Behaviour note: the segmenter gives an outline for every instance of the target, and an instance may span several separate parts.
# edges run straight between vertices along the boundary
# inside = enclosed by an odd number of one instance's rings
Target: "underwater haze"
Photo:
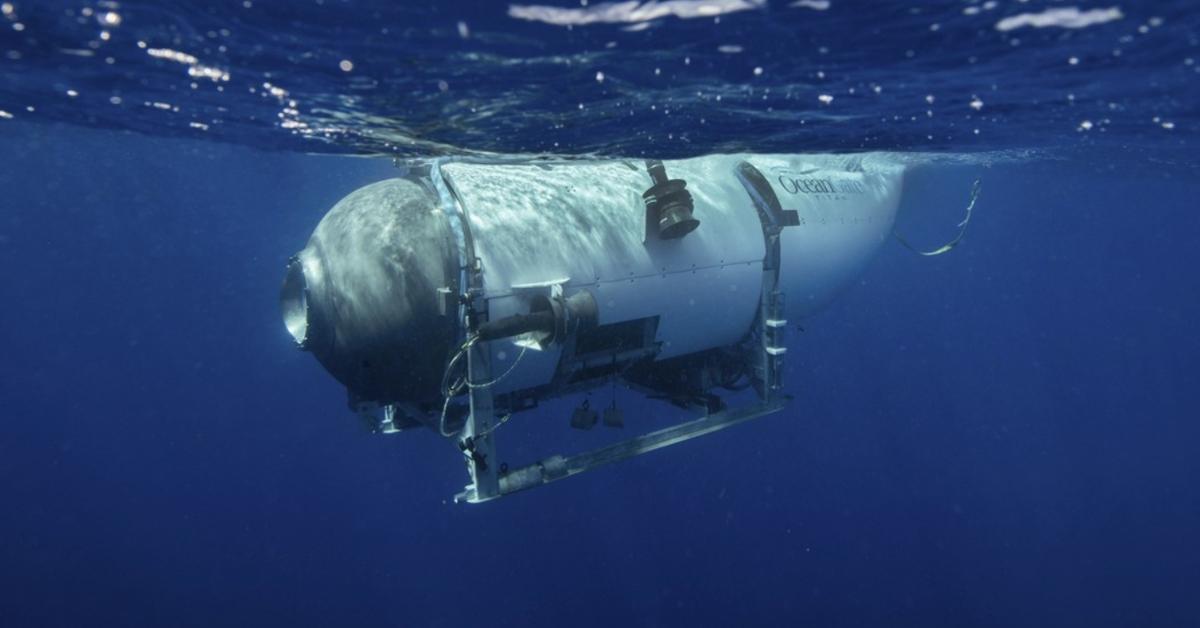
[[[1200,626],[1200,251],[1200,14],[1193,2],[738,0],[530,0],[526,2],[8,0],[0,8],[0,626],[779,626]],[[981,188],[964,240],[947,254],[925,258],[889,240],[851,288],[789,335],[784,412],[561,482],[480,505],[453,503],[467,478],[459,448],[430,429],[373,435],[347,407],[346,390],[295,344],[280,320],[279,291],[286,264],[337,200],[420,159],[676,159],[720,153],[870,153],[907,165],[897,229],[918,248],[935,248],[954,236],[975,180]],[[581,433],[568,427],[578,394],[514,416],[496,434],[521,453],[584,449],[616,431]],[[661,427],[670,405],[624,392],[625,436]]]

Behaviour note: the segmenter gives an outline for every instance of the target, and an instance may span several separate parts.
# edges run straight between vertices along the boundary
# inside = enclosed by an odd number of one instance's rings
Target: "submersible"
[[[902,189],[904,165],[883,155],[717,155],[676,161],[614,160],[577,161],[442,159],[406,163],[399,176],[357,189],[332,208],[288,266],[281,294],[284,323],[299,346],[312,354],[348,390],[351,409],[384,433],[425,426],[453,440],[467,463],[471,481],[458,498],[479,502],[566,477],[593,467],[693,438],[783,408],[781,374],[787,324],[817,311],[857,276],[892,229]],[[540,400],[609,384],[614,381],[694,411],[697,418],[590,452],[569,456],[553,455],[513,469],[498,454],[496,428],[515,413],[535,407]],[[585,404],[570,417],[571,426],[589,430],[601,417]],[[722,393],[752,388],[754,401],[731,408]],[[623,425],[626,419],[616,410],[603,412],[605,425]]]

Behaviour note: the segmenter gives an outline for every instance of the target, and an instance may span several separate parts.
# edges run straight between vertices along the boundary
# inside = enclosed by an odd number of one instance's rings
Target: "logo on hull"
[[[866,188],[860,181],[853,178],[842,178],[834,176],[815,176],[817,169],[796,172],[790,171],[781,172],[777,178],[780,187],[786,192],[793,195],[816,195],[826,198],[836,200],[844,199],[846,195],[861,195],[866,193]]]

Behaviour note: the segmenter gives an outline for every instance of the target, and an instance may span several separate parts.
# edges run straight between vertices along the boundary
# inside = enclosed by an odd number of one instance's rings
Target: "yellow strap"
[[[898,231],[894,230],[893,233],[894,238],[903,246],[916,254],[924,256],[936,256],[947,252],[957,246],[964,236],[981,189],[981,183],[979,179],[976,179],[973,184],[968,206],[966,208],[966,214],[964,220],[958,223],[959,231],[953,239],[939,248],[931,251],[922,251],[912,246]]]

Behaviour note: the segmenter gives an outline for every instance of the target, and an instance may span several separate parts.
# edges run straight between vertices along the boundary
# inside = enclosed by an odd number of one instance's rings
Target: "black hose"
[[[532,331],[539,331],[549,333],[553,333],[555,329],[555,316],[552,310],[548,309],[527,314],[519,314],[481,324],[477,331],[477,338],[481,341],[488,341],[515,336]]]

